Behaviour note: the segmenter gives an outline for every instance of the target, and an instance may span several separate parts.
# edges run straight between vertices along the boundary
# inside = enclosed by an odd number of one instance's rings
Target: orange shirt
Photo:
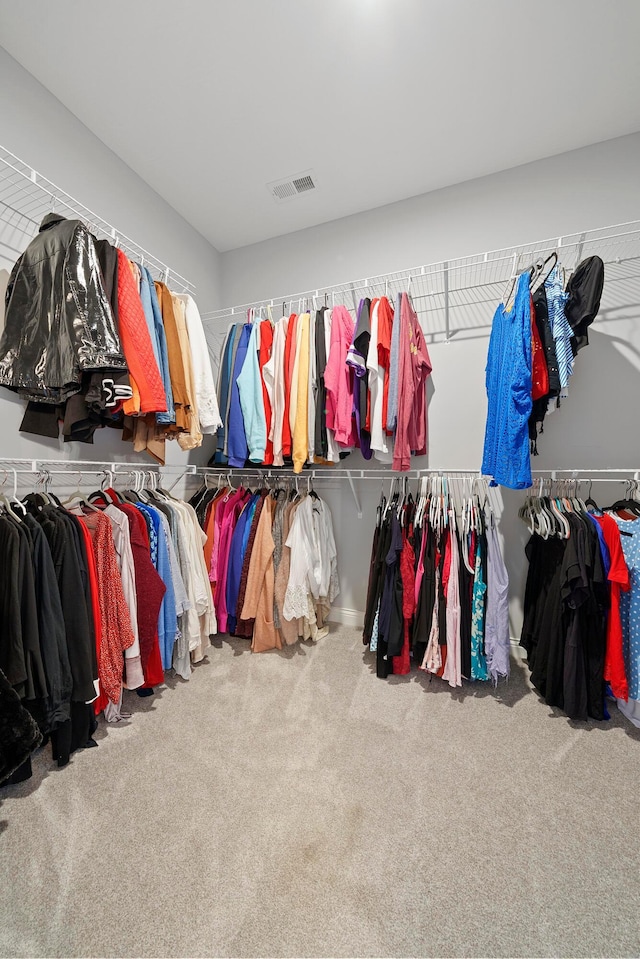
[[[142,413],[166,412],[167,406],[164,388],[156,360],[139,293],[127,259],[123,252],[118,249],[118,312],[119,332],[123,351],[131,377],[134,381],[134,396],[123,405],[125,414]],[[139,390],[139,407],[135,409],[136,394]]]

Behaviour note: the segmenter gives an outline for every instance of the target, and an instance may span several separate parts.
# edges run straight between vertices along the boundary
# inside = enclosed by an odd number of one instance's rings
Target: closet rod
[[[36,458],[14,458],[0,457],[0,471],[5,469],[16,470],[21,473],[36,473],[45,470],[53,474],[60,474],[76,472],[97,473],[107,470],[113,473],[131,472],[135,470],[149,472],[179,472],[185,474],[192,474],[197,468],[192,464],[166,464],[168,465],[132,463],[124,461],[106,461]]]
[[[407,480],[440,475],[453,479],[460,479],[470,477],[480,477],[479,469],[440,469],[432,468],[418,469],[402,472],[388,470],[362,469],[308,469],[296,474],[290,468],[244,468],[226,469],[222,467],[197,467],[194,474],[198,476],[215,476],[226,479],[229,483],[232,476],[245,477],[254,476],[258,479],[270,480],[280,478],[307,481],[325,480],[329,481],[344,480],[348,482],[353,496],[358,520],[363,518],[363,511],[354,480],[373,480],[381,482],[397,479]]]
[[[39,173],[4,147],[0,146],[0,204],[13,214],[21,217],[37,229],[44,216],[62,207],[76,218],[81,220],[96,233],[111,241],[131,258],[142,261],[153,273],[157,274],[156,278],[168,284],[171,280],[185,292],[195,292],[195,285],[113,226],[97,214]],[[16,228],[9,218],[0,213],[0,219]]]
[[[548,475],[552,476],[559,473],[568,474],[572,474],[569,478],[579,478],[577,474],[632,474],[640,471],[638,467],[620,468],[573,468],[539,469],[532,470],[532,476],[544,475]]]
[[[401,472],[400,471],[353,468],[334,469],[327,467],[305,469],[301,472],[296,474],[289,468],[270,467],[242,468],[229,468],[221,467],[196,467],[194,471],[197,475],[231,476],[248,474],[270,478],[287,477],[298,478],[303,480],[307,477],[314,479],[370,479],[381,480],[397,478],[417,479],[429,475],[464,475],[481,476],[478,468],[469,469],[463,468],[433,468],[417,469]]]

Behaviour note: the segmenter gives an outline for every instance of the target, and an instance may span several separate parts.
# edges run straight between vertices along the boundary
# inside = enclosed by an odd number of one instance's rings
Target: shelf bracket
[[[347,470],[347,475],[348,479],[354,499],[356,507],[358,519],[362,519],[363,516],[362,509],[357,491],[350,470]]]
[[[451,338],[450,323],[449,295],[449,266],[448,261],[444,261],[443,266],[444,298],[445,324],[445,342],[448,344]]]

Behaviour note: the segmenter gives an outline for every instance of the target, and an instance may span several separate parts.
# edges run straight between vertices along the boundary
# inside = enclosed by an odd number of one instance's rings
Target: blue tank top
[[[486,386],[488,406],[482,467],[483,474],[492,477],[496,483],[514,489],[528,488],[532,485],[528,424],[532,406],[532,357],[529,273],[525,272],[518,277],[514,304],[510,311],[505,310],[504,303],[498,306],[493,319],[486,366]]]

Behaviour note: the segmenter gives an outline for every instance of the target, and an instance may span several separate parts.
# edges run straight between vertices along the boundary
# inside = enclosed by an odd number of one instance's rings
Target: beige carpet
[[[616,713],[608,725],[573,723],[541,703],[527,683],[525,666],[515,662],[511,680],[496,691],[484,685],[453,694],[442,682],[422,676],[378,681],[356,630],[334,627],[327,639],[283,653],[251,655],[244,641],[220,642],[188,684],[177,680],[150,700],[126,697],[137,711],[127,726],[99,728],[100,748],[79,753],[65,770],[52,769],[47,756],[39,756],[32,781],[0,791],[0,950],[3,956],[638,956],[640,949],[640,877],[639,862],[640,733]]]

